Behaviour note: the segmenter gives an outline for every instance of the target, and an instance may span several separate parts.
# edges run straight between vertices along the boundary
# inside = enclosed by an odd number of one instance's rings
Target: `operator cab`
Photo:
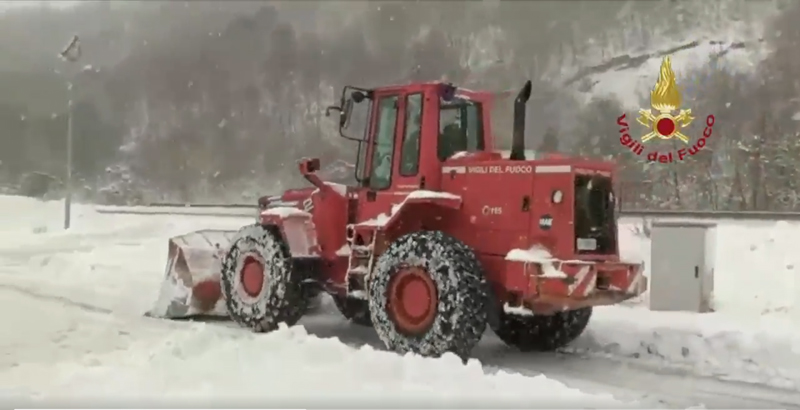
[[[438,190],[440,186],[441,164],[457,152],[481,152],[492,146],[490,118],[492,95],[486,92],[476,92],[457,88],[449,83],[434,82],[366,89],[348,86],[344,88],[340,106],[328,108],[340,111],[340,133],[342,137],[359,143],[358,155],[356,161],[356,178],[359,186],[377,191],[385,190],[390,188]]]
[[[392,207],[402,200],[402,194],[417,190],[442,191],[443,163],[448,160],[458,160],[460,151],[471,153],[468,164],[510,165],[506,161],[525,161],[535,159],[526,154],[524,141],[525,119],[525,105],[532,91],[529,80],[515,98],[512,144],[508,160],[503,160],[504,155],[492,151],[493,139],[490,114],[492,110],[493,93],[458,89],[449,83],[433,82],[365,89],[348,86],[343,90],[340,106],[328,108],[340,111],[340,135],[359,144],[355,175],[359,188],[350,200],[350,221],[371,219],[391,212]],[[611,166],[597,161],[551,157],[542,159],[536,164],[547,168],[568,170],[559,174],[552,173],[538,179],[533,187],[516,190],[525,215],[562,213],[556,224],[574,220],[574,224],[563,228],[571,230],[574,241],[564,253],[586,257],[613,254],[617,251],[613,188],[613,172]],[[561,192],[569,209],[563,209],[562,205],[541,201],[524,203],[531,190],[545,197],[556,191]],[[486,188],[492,192],[496,188],[498,194],[479,194],[485,197],[509,197],[501,194],[506,187]],[[545,237],[563,229],[541,229],[537,221],[536,227]],[[510,223],[510,229],[527,230],[526,223]],[[469,177],[476,179],[497,177],[476,175]],[[504,185],[513,184],[510,176]]]

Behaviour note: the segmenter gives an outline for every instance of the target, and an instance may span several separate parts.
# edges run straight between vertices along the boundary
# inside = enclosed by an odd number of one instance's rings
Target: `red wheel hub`
[[[391,318],[401,332],[408,334],[420,334],[428,330],[433,323],[436,316],[438,301],[438,294],[437,287],[426,270],[419,267],[402,267],[390,280],[388,291],[388,311]]]
[[[261,293],[264,283],[264,267],[261,261],[255,257],[251,256],[247,256],[244,260],[244,263],[240,273],[242,288],[246,294],[252,297],[256,297]]]

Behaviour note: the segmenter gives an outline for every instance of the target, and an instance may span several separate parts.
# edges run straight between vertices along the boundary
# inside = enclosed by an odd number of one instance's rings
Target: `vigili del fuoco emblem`
[[[674,137],[688,144],[690,139],[680,131],[694,120],[691,109],[681,110],[676,117],[671,114],[681,106],[681,94],[677,87],[674,70],[672,70],[670,57],[668,56],[663,59],[660,69],[659,78],[654,88],[651,92],[651,109],[640,109],[637,122],[652,130],[640,139],[644,144],[653,138],[670,139]],[[657,114],[653,115],[653,110],[657,111]]]
[[[626,119],[626,114],[622,114],[616,122],[620,127],[620,143],[636,155],[642,155],[644,151],[644,144],[656,138],[663,140],[670,140],[674,138],[689,146],[673,151],[660,152],[656,149],[647,154],[647,160],[662,163],[670,163],[676,160],[680,161],[694,155],[707,145],[707,138],[711,136],[715,119],[713,115],[707,115],[703,136],[693,143],[683,130],[695,121],[691,109],[681,109],[682,97],[677,85],[675,73],[672,68],[670,56],[666,56],[662,61],[657,82],[650,94],[651,107],[647,109],[639,109],[637,122],[645,127],[647,131],[638,141],[631,137],[629,126]]]

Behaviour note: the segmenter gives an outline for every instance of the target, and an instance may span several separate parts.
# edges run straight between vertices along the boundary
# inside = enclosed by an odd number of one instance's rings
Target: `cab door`
[[[401,92],[395,91],[376,92],[374,98],[374,107],[372,128],[370,132],[370,141],[367,153],[365,174],[368,178],[364,189],[359,194],[358,221],[389,218],[393,206],[401,203],[409,193],[420,188],[424,174],[420,169],[420,156],[424,133],[422,132],[424,117],[423,113],[429,98],[423,85],[405,86]]]
[[[423,189],[425,173],[420,169],[421,150],[423,137],[429,138],[423,131],[423,120],[430,123],[430,118],[426,118],[423,114],[425,108],[431,105],[430,97],[422,86],[405,87],[405,93],[400,103],[400,114],[397,125],[395,155],[394,167],[393,188],[399,192],[408,192]]]
[[[372,121],[367,144],[364,173],[363,189],[358,192],[357,222],[388,218],[395,195],[392,185],[395,166],[396,141],[400,131],[402,114],[402,94],[398,92],[374,92]]]

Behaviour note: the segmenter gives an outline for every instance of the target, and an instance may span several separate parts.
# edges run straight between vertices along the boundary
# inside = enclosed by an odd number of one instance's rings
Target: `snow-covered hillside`
[[[699,405],[714,407],[744,406],[800,409],[800,393],[779,389],[800,387],[800,327],[792,320],[796,305],[789,289],[794,289],[793,225],[775,224],[748,227],[721,225],[715,300],[719,311],[707,315],[652,313],[640,304],[597,309],[587,332],[562,354],[521,354],[503,345],[489,332],[465,367],[457,358],[427,359],[384,352],[372,330],[349,325],[333,310],[305,318],[299,326],[258,336],[226,324],[174,322],[141,317],[154,301],[163,275],[167,237],[200,228],[235,229],[253,219],[230,217],[98,214],[89,206],[77,206],[73,231],[60,231],[61,203],[44,203],[24,198],[0,197],[0,322],[7,325],[0,339],[0,396],[9,399],[134,399],[163,405],[224,402],[303,406],[348,402],[367,406],[390,402],[399,406],[511,406],[534,402],[562,407],[685,407]],[[645,257],[649,245],[624,225],[622,241],[628,257]],[[728,254],[738,254],[739,261],[729,261]]]
[[[572,88],[586,101],[594,97],[613,97],[621,102],[626,108],[638,108],[658,79],[659,67],[664,56],[670,56],[679,87],[690,96],[697,81],[688,76],[692,70],[711,66],[718,69],[736,72],[752,72],[755,66],[769,55],[770,51],[763,39],[769,20],[780,12],[776,1],[765,1],[757,4],[732,1],[692,5],[678,20],[684,22],[680,28],[664,24],[660,27],[646,24],[639,18],[631,17],[636,24],[624,24],[610,30],[609,37],[599,42],[602,46],[581,57],[584,62],[581,66],[567,70],[561,70],[563,84]],[[620,16],[621,21],[627,21],[625,16]]]
[[[659,69],[663,57],[670,56],[679,86],[691,96],[695,81],[686,74],[711,64],[715,64],[723,69],[734,71],[750,72],[756,64],[768,55],[768,51],[760,39],[741,41],[721,41],[710,38],[669,45],[655,51],[632,55],[626,54],[618,56],[594,66],[582,69],[573,75],[565,79],[565,84],[573,87],[587,101],[595,97],[612,97],[620,101],[623,106],[629,108],[637,108],[641,106],[642,101],[649,97],[649,93],[658,79]]]

